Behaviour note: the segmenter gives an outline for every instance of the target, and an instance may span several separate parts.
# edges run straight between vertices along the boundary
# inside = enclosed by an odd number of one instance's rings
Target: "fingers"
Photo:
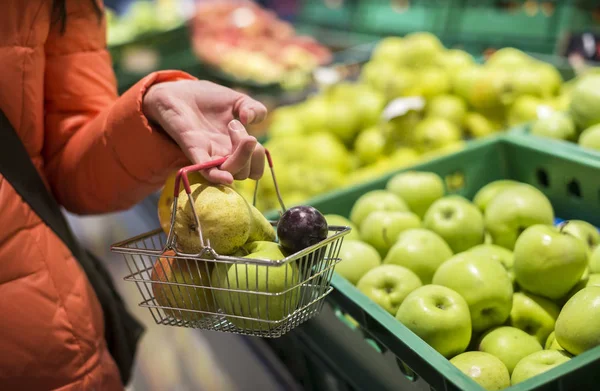
[[[265,164],[265,150],[262,145],[258,144],[255,149],[251,159],[250,171],[249,172],[248,177],[254,180],[257,180],[261,178],[264,172]]]
[[[246,125],[258,123],[262,122],[266,118],[267,110],[265,106],[261,103],[243,94],[234,107],[234,116],[238,117],[243,124]]]

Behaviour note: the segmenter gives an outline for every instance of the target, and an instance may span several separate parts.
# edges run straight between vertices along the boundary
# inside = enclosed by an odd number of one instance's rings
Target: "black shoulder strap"
[[[51,196],[31,160],[23,144],[12,126],[2,111],[0,111],[0,127],[2,134],[0,145],[0,172],[16,191],[30,206],[33,210],[60,238],[69,248],[74,256],[81,256],[82,251],[66,221],[55,198]]]
[[[129,313],[114,286],[110,275],[99,260],[81,247],[72,232],[56,200],[47,189],[18,135],[4,113],[0,109],[0,172],[22,198],[33,210],[56,234],[68,247],[86,274],[103,308],[105,323],[105,336],[108,349],[115,360],[120,372],[121,378],[124,384],[128,383],[131,373],[138,341],[144,330],[143,326]]]

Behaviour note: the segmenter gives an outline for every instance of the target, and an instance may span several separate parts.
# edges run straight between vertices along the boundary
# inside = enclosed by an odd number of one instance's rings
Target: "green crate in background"
[[[600,159],[593,159],[583,154],[575,154],[565,148],[552,148],[547,145],[535,143],[519,134],[509,133],[472,142],[462,151],[400,171],[417,170],[436,172],[445,179],[447,184],[462,183],[459,187],[449,186],[449,193],[462,195],[471,199],[482,186],[499,179],[512,179],[533,185],[547,195],[554,207],[557,217],[568,219],[583,219],[598,226],[600,221]],[[332,304],[355,319],[364,333],[378,344],[382,350],[393,353],[410,381],[402,389],[423,389],[423,383],[436,390],[483,390],[477,384],[464,375],[446,359],[339,275],[334,274],[332,284],[335,289],[327,300]],[[511,387],[510,391],[543,390],[561,391],[590,389],[595,376],[595,370],[600,361],[600,346],[574,358],[567,363],[518,385]],[[383,189],[388,181],[394,174],[388,174],[380,178],[344,191],[338,191],[315,199],[309,203],[324,213],[334,213],[348,216],[354,203],[362,194],[375,189]],[[325,349],[325,353],[344,361],[338,352]],[[366,376],[361,372],[356,376]],[[332,343],[331,347],[340,346]]]
[[[531,1],[519,0],[457,0],[452,3],[445,33],[458,41],[471,42],[479,41],[493,47],[513,46],[525,50],[538,51],[542,48],[544,53],[551,53],[554,49],[556,38],[558,31],[557,27],[563,9],[560,5],[562,0]]]
[[[443,32],[447,17],[450,1],[444,0],[372,0],[368,1],[360,1],[356,7],[356,11],[355,28],[361,31],[370,32],[385,35],[402,35],[413,32],[426,31],[438,34]]]
[[[356,0],[305,0],[301,2],[301,7],[297,17],[301,23],[305,23],[338,28],[351,29],[354,15],[354,7]]]
[[[573,0],[571,1],[567,1],[563,8],[561,15],[559,28],[561,36],[573,32],[579,33],[588,31],[597,33],[600,32],[600,3],[596,0]]]

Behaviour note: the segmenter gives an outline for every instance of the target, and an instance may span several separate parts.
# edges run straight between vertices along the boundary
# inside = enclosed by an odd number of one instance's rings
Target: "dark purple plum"
[[[277,233],[280,245],[289,253],[295,253],[320,242],[328,237],[328,225],[324,216],[316,209],[310,206],[297,206],[289,209],[282,215],[277,225]]]

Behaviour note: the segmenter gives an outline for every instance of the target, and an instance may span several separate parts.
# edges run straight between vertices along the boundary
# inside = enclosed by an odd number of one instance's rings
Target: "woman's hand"
[[[213,183],[230,184],[235,180],[242,180],[248,178],[259,179],[264,172],[265,154],[264,148],[257,142],[256,138],[248,135],[244,125],[261,122],[266,116],[267,111],[265,106],[245,95],[219,85],[206,81],[183,80],[157,84],[151,87],[145,95],[143,102],[143,111],[148,120],[157,124],[178,144],[185,154],[194,164],[206,162],[224,156],[231,155],[223,165],[203,171],[203,176]]]

